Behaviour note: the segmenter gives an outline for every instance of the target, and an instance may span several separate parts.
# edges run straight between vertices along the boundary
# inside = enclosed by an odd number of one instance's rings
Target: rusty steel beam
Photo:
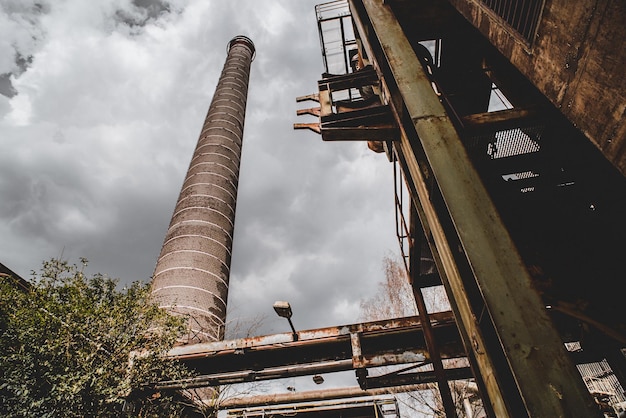
[[[286,333],[227,341],[204,343],[175,347],[167,353],[169,358],[179,360],[198,373],[198,377],[186,381],[158,382],[157,388],[197,387],[262,380],[348,370],[365,370],[369,368],[397,364],[428,362],[429,357],[423,336],[423,325],[419,317],[402,318],[302,331],[297,332],[297,339],[290,333]],[[444,358],[462,358],[465,354],[451,312],[442,312],[430,315],[430,325],[438,340],[443,342],[441,354]],[[422,379],[431,379],[423,376],[413,376],[413,381],[418,383]]]
[[[403,157],[418,196],[416,206],[433,242],[433,253],[455,311],[461,332],[484,381],[492,407],[497,417],[526,416],[554,416],[591,417],[600,415],[566,352],[537,293],[532,287],[529,275],[512,241],[471,162],[449,117],[433,91],[429,80],[389,5],[377,0],[350,0],[351,11],[368,54],[373,60],[401,128],[402,140],[394,146]],[[457,260],[464,256],[480,292],[483,311],[477,312],[471,302]],[[504,384],[491,359],[504,354],[509,374],[513,375],[514,390]],[[494,336],[485,335],[480,322],[485,312],[493,323]],[[445,213],[431,201],[433,181],[441,195]],[[513,410],[507,400],[519,396],[525,411]],[[451,219],[448,225],[442,225],[442,215]],[[450,246],[450,240],[459,240],[458,248]],[[449,235],[452,227],[455,236]],[[428,184],[423,176],[428,175]]]
[[[463,125],[463,130],[479,130],[486,127],[492,132],[497,129],[502,130],[520,127],[520,123],[531,119],[536,121],[541,115],[539,109],[533,108],[522,109],[515,108],[497,111],[467,115],[460,118]]]
[[[276,379],[346,371],[352,369],[352,363],[349,359],[340,361],[335,361],[321,362],[313,364],[295,365],[265,368],[258,370],[244,370],[235,372],[203,374],[192,378],[177,380],[158,382],[153,388],[158,391],[163,390],[176,390],[198,388],[212,387]]]
[[[427,319],[424,324],[423,329],[426,345],[431,358],[435,376],[445,413],[446,417],[453,418],[457,417],[456,409],[446,374],[442,363],[437,340],[435,337],[428,320],[429,316],[421,289],[414,279],[419,275],[419,270],[411,258],[409,273],[408,271],[409,278],[417,308],[420,316]],[[410,209],[410,214],[412,218],[416,215],[416,209],[413,203]],[[413,238],[410,241],[410,253],[412,253],[416,242]]]
[[[420,166],[415,155],[412,150],[404,125],[400,124],[401,139],[394,151],[397,155],[408,182],[408,188],[417,211],[426,237],[430,237],[429,242],[431,252],[441,279],[446,288],[452,308],[455,313],[460,332],[466,347],[477,349],[484,346],[482,331],[478,327],[459,272],[452,256],[451,251],[433,205],[429,200],[429,187],[421,172]],[[480,374],[485,376],[484,380],[491,405],[498,417],[510,417],[504,402],[504,395],[496,379],[496,370],[489,356],[480,356],[474,360],[479,363]],[[385,57],[378,54],[374,56],[374,45],[375,39],[370,40],[367,36],[362,35],[371,32],[367,16],[362,16],[365,11],[361,12],[363,6],[361,2],[350,1],[353,20],[358,31],[361,35],[362,44],[371,60]],[[391,102],[396,115],[402,106],[401,97],[391,96],[396,102]],[[422,92],[429,92],[433,89],[429,86],[417,86],[421,91],[414,93],[422,96]],[[389,94],[390,90],[384,77],[381,81],[381,88]],[[373,62],[378,71],[382,73],[378,63]],[[469,354],[474,355],[475,350],[471,350]],[[417,63],[416,70],[422,67]],[[452,290],[452,285],[457,288]]]
[[[341,388],[300,392],[279,393],[241,397],[226,399],[220,403],[220,410],[247,408],[263,406],[282,405],[293,403],[308,402],[316,402],[340,399],[378,396],[419,390],[427,388],[424,383],[419,385],[402,386],[391,388],[384,388],[364,390],[357,386]]]
[[[353,365],[350,360],[342,360],[291,366],[285,366],[256,370],[246,370],[237,372],[208,374],[186,379],[159,382],[152,387],[155,391],[174,390],[180,390],[198,388],[215,387],[225,385],[245,383],[276,379],[287,378],[353,370]],[[409,385],[422,385],[435,382],[440,378],[431,371],[423,371],[392,376],[367,377],[360,386],[362,390],[369,390]],[[473,378],[471,370],[466,367],[444,369],[444,377],[449,381]],[[389,365],[397,363],[383,364],[381,365]]]
[[[292,333],[284,333],[222,341],[183,345],[172,348],[168,353],[168,357],[180,360],[211,356],[221,353],[238,350],[251,350],[274,346],[278,344],[285,345],[304,345],[324,340],[330,338],[349,338],[351,332],[360,332],[367,336],[371,335],[399,333],[415,331],[419,331],[422,325],[419,316],[407,317],[328,327],[324,328],[297,331],[298,339],[294,342]],[[454,317],[451,311],[430,314],[432,328],[442,328],[454,325]]]
[[[410,392],[429,389],[428,383],[370,389],[364,390],[358,386],[320,390],[259,395],[232,398],[223,400],[219,406],[221,410],[235,409],[278,405],[284,405],[292,403],[309,402],[316,402],[340,399],[349,399],[365,397],[377,397],[383,395],[392,395],[398,393]]]
[[[399,416],[398,406],[396,400],[390,396],[371,398],[360,397],[357,399],[333,399],[311,402],[301,402],[279,405],[271,407],[263,406],[254,408],[248,407],[242,410],[238,409],[229,409],[227,417],[290,417],[294,416],[311,417],[356,417],[360,418],[379,417],[383,415],[387,417],[393,416],[394,418]]]

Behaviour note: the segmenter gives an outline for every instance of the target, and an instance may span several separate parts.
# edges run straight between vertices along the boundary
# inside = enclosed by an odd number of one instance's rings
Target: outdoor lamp
[[[292,312],[291,306],[290,306],[289,302],[283,301],[276,301],[273,306],[274,310],[279,316],[287,319],[292,330],[294,342],[298,340],[298,336],[291,320]]]

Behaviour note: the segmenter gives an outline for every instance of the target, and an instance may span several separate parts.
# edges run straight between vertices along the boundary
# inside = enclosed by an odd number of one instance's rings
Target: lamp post
[[[290,306],[289,302],[283,301],[276,301],[273,306],[274,310],[279,316],[287,319],[292,330],[293,338],[294,342],[298,340],[298,336],[293,324],[291,320],[292,312],[291,306]]]

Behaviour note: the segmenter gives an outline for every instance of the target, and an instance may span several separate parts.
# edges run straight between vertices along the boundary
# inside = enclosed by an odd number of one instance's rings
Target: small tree
[[[361,319],[366,321],[388,319],[416,315],[418,314],[413,293],[404,265],[390,256],[385,256],[383,260],[383,267],[385,274],[385,280],[378,283],[378,291],[373,297],[361,301]],[[404,393],[397,395],[398,401],[407,409],[411,411],[412,416],[429,417],[445,417],[443,405],[436,383],[427,383],[422,390]],[[474,417],[483,416],[484,412],[481,404],[477,398],[477,390],[473,382],[464,381],[454,381],[451,385],[453,399],[456,405],[459,417]],[[442,285],[431,288],[426,289],[423,293],[424,301],[429,313],[451,310],[450,305]],[[454,361],[465,361],[462,359],[455,359]]]
[[[182,365],[166,360],[163,356],[174,344],[183,327],[182,319],[173,317],[149,302],[149,284],[135,282],[119,290],[117,281],[98,274],[88,277],[83,273],[86,261],[81,259],[82,267],[54,259],[44,263],[39,275],[35,275],[32,287],[28,290],[19,289],[12,278],[0,276],[0,415],[8,417],[105,417],[122,415],[142,417],[160,417],[177,416],[186,405],[173,399],[176,394],[157,394],[137,403],[133,408],[126,408],[125,397],[148,383],[161,380],[190,377]],[[133,360],[133,368],[129,368],[129,354],[136,350],[145,350],[151,354]]]
[[[417,309],[410,285],[403,265],[388,255],[383,258],[383,268],[385,275],[385,280],[378,283],[378,291],[375,295],[368,299],[361,300],[360,307],[361,309],[360,318],[365,321],[381,320],[409,316],[417,315]]]

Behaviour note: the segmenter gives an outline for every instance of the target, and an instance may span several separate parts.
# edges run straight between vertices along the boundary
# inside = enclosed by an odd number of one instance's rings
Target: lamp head
[[[289,302],[283,301],[276,301],[273,306],[274,309],[277,314],[281,317],[285,318],[290,319],[292,315],[292,311]]]

